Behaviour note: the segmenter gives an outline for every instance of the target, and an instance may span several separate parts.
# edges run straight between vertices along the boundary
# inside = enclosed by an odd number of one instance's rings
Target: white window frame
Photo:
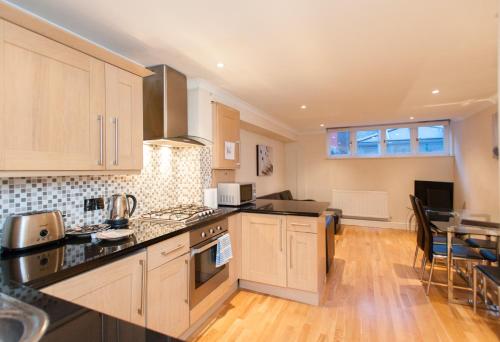
[[[447,156],[452,156],[452,134],[449,120],[431,121],[404,123],[382,125],[364,126],[346,127],[330,128],[326,129],[326,153],[328,159],[354,159],[391,158],[426,157]],[[428,153],[418,151],[418,127],[436,126],[434,125],[442,125],[444,128],[444,148],[443,152]],[[390,154],[387,153],[386,138],[386,128],[410,128],[411,153]],[[380,133],[380,153],[371,155],[358,155],[357,150],[356,135],[358,131],[363,131],[365,130],[378,130]],[[345,155],[335,155],[333,156],[329,154],[329,132],[337,132],[340,131],[350,131],[350,153]]]

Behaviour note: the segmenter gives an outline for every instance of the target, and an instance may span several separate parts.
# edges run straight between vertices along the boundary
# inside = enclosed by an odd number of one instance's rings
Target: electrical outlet
[[[84,212],[85,212],[104,209],[104,199],[103,197],[100,197],[96,198],[84,199]]]

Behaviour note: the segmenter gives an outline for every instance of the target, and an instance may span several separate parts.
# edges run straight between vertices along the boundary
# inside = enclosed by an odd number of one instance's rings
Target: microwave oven
[[[218,183],[218,205],[238,206],[255,201],[256,199],[256,188],[255,183]]]

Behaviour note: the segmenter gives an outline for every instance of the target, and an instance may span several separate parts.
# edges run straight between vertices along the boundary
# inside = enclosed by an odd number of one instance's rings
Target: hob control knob
[[[213,235],[215,231],[212,227],[210,230],[211,235],[212,233]]]
[[[205,238],[206,237],[206,233],[204,232],[202,232],[201,235],[202,238]]]
[[[218,231],[222,230],[222,227],[221,226],[217,226],[217,230],[220,230]]]

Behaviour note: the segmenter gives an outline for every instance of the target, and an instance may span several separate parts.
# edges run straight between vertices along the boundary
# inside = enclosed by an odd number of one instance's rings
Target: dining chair
[[[430,226],[430,222],[427,216],[426,216],[422,202],[417,198],[415,198],[415,202],[418,213],[422,219],[422,223],[424,234],[424,259],[421,277],[423,279],[426,264],[430,261],[431,265],[428,281],[427,282],[426,295],[428,295],[432,281],[433,272],[436,260],[440,260],[445,262],[445,266],[448,267],[447,258],[447,244],[436,244],[434,241],[434,237]],[[484,258],[472,248],[462,245],[457,245],[453,244],[451,249],[452,265],[454,261],[467,261],[468,270],[472,270],[472,262],[481,262]]]
[[[415,249],[413,264],[414,270],[418,254],[419,249],[424,251],[424,241],[425,239],[424,234],[424,230],[422,222],[423,219],[420,214],[416,206],[415,200],[416,198],[415,196],[410,194],[409,196],[412,207],[414,212],[415,218],[417,225],[417,241]],[[447,237],[442,235],[437,235],[433,230],[433,244],[447,244]],[[453,245],[466,245],[465,241],[455,237],[451,240]],[[424,263],[424,258],[421,262]]]
[[[473,306],[474,312],[476,312],[477,302],[477,283],[478,271],[482,277],[482,287],[483,297],[486,304],[487,302],[488,288],[487,284],[489,283],[493,285],[496,289],[497,297],[497,304],[500,305],[500,266],[478,265],[474,267],[473,274]]]

